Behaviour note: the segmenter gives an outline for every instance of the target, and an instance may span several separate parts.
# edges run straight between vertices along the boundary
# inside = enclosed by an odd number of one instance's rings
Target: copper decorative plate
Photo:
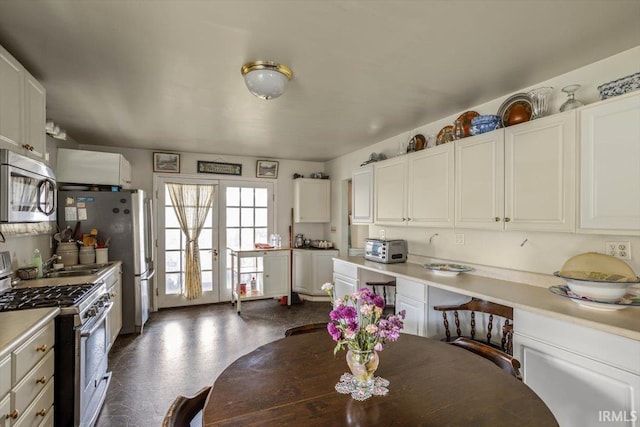
[[[470,131],[471,123],[472,119],[480,115],[479,114],[479,113],[475,111],[467,111],[463,113],[456,120],[461,122],[463,127],[463,137],[467,137],[470,136]]]
[[[440,145],[449,142],[453,141],[455,138],[454,133],[454,129],[453,125],[449,125],[445,126],[438,132],[436,141],[436,145]]]
[[[518,93],[513,95],[503,102],[499,109],[497,114],[501,119],[502,126],[506,127],[531,120],[533,108],[531,97],[525,93]]]

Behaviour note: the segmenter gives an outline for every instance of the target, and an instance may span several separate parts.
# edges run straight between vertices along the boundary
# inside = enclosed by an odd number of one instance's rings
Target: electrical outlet
[[[385,235],[385,231],[386,230],[382,229],[380,230],[379,231],[379,237],[381,240],[385,240],[386,234]]]
[[[630,242],[626,241],[607,241],[605,245],[605,253],[612,256],[622,259],[631,260],[631,253]]]
[[[464,245],[465,243],[465,235],[460,233],[456,234],[455,235],[455,243],[457,244]]]

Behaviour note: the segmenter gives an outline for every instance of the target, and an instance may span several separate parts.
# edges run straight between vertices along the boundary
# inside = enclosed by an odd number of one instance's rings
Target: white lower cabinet
[[[303,294],[313,296],[328,296],[321,288],[324,283],[331,282],[332,278],[332,272],[333,258],[338,256],[338,250],[317,250],[295,249],[293,252],[293,291]]]
[[[289,294],[289,266],[290,260],[288,251],[276,251],[263,254],[264,291],[265,296],[280,296]]]
[[[333,260],[333,272],[334,294],[334,298],[341,298],[346,295],[350,295],[356,291],[359,287],[358,268],[354,265],[350,263],[337,260]]]
[[[427,327],[425,314],[428,306],[427,301],[428,287],[422,283],[416,282],[401,278],[396,279],[396,314],[403,310],[406,312],[403,333],[421,336],[426,336],[428,328]]]
[[[113,304],[113,305],[108,315],[109,337],[110,335],[109,344],[109,348],[110,350],[122,328],[122,282],[121,278],[122,274],[121,268],[118,268],[105,278],[104,280],[107,287],[107,291]]]
[[[514,355],[522,364],[523,380],[549,407],[561,426],[587,427],[592,426],[638,426],[640,412],[640,342],[604,332],[569,323],[521,310],[514,310]]]

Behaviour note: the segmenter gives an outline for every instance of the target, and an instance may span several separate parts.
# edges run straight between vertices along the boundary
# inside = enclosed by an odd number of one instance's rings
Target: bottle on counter
[[[42,258],[39,249],[35,248],[32,259],[32,266],[36,267],[37,269],[37,273],[36,277],[38,278],[42,278],[43,277],[42,264]]]
[[[278,233],[276,236],[276,246],[277,248],[281,248],[282,246],[282,239],[280,235]]]
[[[257,291],[257,285],[256,278],[254,277],[252,277],[250,283],[250,289],[253,293],[253,291]]]

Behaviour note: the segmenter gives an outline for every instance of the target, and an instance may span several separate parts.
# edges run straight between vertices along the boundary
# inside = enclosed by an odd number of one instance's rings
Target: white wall
[[[568,233],[512,232],[496,232],[469,230],[392,227],[384,227],[386,238],[399,238],[408,240],[410,254],[492,266],[548,274],[560,269],[564,261],[571,256],[588,251],[603,252],[606,240],[622,240],[631,242],[632,260],[627,263],[640,275],[640,238],[629,236],[588,235]],[[346,218],[342,218],[342,182],[351,178],[351,173],[374,152],[386,154],[388,158],[395,156],[400,142],[406,142],[413,134],[435,135],[443,126],[452,124],[461,112],[424,125],[388,139],[374,143],[368,147],[327,162],[325,170],[332,178],[332,220],[326,231],[329,238],[337,243],[343,242],[346,231]],[[555,87],[551,104],[552,112],[558,112],[560,106],[567,96],[559,90],[569,84],[578,83],[583,86],[576,94],[576,98],[587,104],[599,100],[597,86],[602,84],[640,71],[640,45],[629,50],[530,87],[523,88],[516,92],[525,92],[535,87],[550,86]],[[487,103],[467,108],[483,114],[495,114],[501,104],[510,94],[505,95]],[[464,233],[466,244],[455,245],[455,233]],[[369,229],[369,237],[377,237],[381,227],[371,225]],[[438,234],[429,245],[429,237]],[[341,253],[346,253],[344,245],[340,245]],[[527,238],[527,244],[520,245]]]
[[[269,159],[279,161],[278,178],[274,180],[270,179],[264,179],[265,182],[275,182],[277,212],[276,217],[276,232],[281,235],[284,245],[288,242],[289,225],[291,224],[291,210],[293,206],[293,173],[299,173],[306,177],[315,172],[324,172],[324,163],[304,161]],[[88,145],[82,145],[78,148],[86,150],[113,152],[121,153],[132,165],[132,187],[144,189],[150,194],[153,189],[153,151],[120,147],[111,147]],[[256,177],[256,161],[263,158],[254,157],[204,154],[175,151],[180,154],[180,174],[197,174],[197,160],[242,164],[242,177],[261,180]],[[325,238],[325,228],[323,224],[294,224],[294,233],[302,233],[306,236],[313,239],[320,239]],[[225,179],[225,175],[213,175],[205,174],[206,178]]]

